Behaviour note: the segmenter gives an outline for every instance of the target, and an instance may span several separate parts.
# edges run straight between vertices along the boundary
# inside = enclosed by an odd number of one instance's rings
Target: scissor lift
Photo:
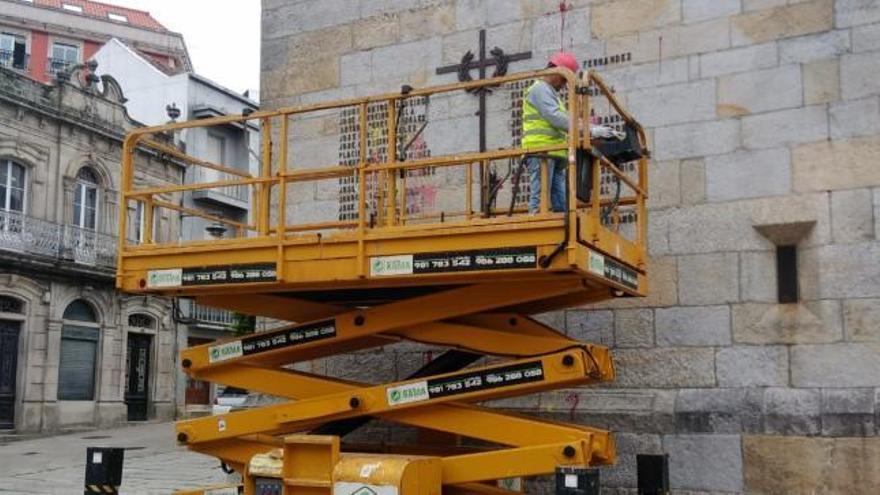
[[[574,340],[530,316],[617,297],[646,294],[645,243],[646,157],[637,157],[634,178],[596,150],[589,136],[591,98],[605,97],[634,134],[640,149],[646,149],[645,135],[594,73],[578,79],[567,73],[549,70],[373,97],[173,124],[134,131],[125,142],[121,204],[143,203],[146,225],[152,225],[155,210],[163,208],[225,224],[236,232],[233,238],[160,244],[153,240],[151,229],[145,227],[141,244],[120,243],[117,286],[127,292],[192,298],[202,304],[295,323],[276,329],[182,350],[179,364],[190,377],[289,399],[280,404],[177,422],[177,441],[194,451],[212,455],[242,474],[244,484],[179,493],[389,494],[514,493],[496,480],[548,474],[561,466],[595,467],[614,463],[614,444],[608,431],[517,415],[475,404],[483,401],[613,380],[614,370],[608,348]],[[541,192],[541,211],[535,214],[483,204],[475,209],[471,192],[485,181],[491,160],[522,158],[524,149],[516,148],[399,161],[395,145],[378,164],[367,157],[367,113],[370,105],[386,105],[388,143],[398,143],[396,113],[404,100],[534,79],[553,72],[566,76],[572,131],[567,145],[528,151],[538,154],[564,149],[569,153],[568,184],[597,184],[587,197],[569,186],[567,213],[549,212],[547,187]],[[359,162],[355,167],[298,168],[289,166],[288,125],[295,117],[340,108],[354,108],[358,116]],[[449,349],[404,380],[378,384],[347,381],[305,372],[296,363],[410,341]],[[192,128],[242,123],[257,120],[263,129],[261,166],[258,175],[198,159],[157,141],[154,136]],[[358,178],[358,220],[299,224],[288,213],[288,184],[348,176]],[[429,167],[465,167],[466,211],[417,221],[407,216],[403,198],[408,172]],[[235,179],[155,188],[136,187],[131,155],[135,146],[152,148],[185,164],[235,175]],[[253,190],[251,223],[232,222],[173,200],[188,191],[246,185]],[[426,434],[417,445],[346,446],[341,439],[373,418],[418,428]],[[637,213],[632,239],[620,233],[619,211],[627,206]],[[607,176],[630,192],[610,197],[597,193],[602,178]],[[378,194],[378,204],[369,215],[369,194]],[[126,232],[128,219],[123,206],[119,232]],[[368,191],[368,180],[383,187]]]

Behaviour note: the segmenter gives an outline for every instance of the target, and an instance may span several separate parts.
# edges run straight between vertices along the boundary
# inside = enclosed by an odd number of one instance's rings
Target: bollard
[[[282,495],[284,492],[283,480],[272,478],[254,478],[254,495]]]
[[[84,489],[84,495],[101,494],[118,494],[118,489],[121,484],[124,455],[124,448],[88,447]]]
[[[669,477],[668,454],[657,455],[641,454],[637,454],[637,461],[638,495],[664,495],[669,493]]]
[[[555,495],[599,495],[600,491],[599,486],[599,471],[595,469],[589,469],[573,467],[557,467],[555,480],[556,482]]]

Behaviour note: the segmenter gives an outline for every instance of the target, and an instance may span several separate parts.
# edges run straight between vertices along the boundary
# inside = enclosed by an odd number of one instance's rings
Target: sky
[[[183,34],[195,72],[239,93],[249,90],[252,98],[258,94],[259,85],[260,49],[260,0],[101,0],[102,2],[147,11],[168,29]]]

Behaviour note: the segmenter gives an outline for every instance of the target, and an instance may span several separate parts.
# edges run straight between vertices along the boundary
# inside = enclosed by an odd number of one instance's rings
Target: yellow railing
[[[590,129],[591,103],[588,88],[605,98],[624,121],[636,129],[641,146],[647,148],[644,131],[619,103],[603,81],[592,71],[580,78],[556,68],[490,79],[411,90],[404,92],[256,112],[243,116],[228,116],[177,123],[135,130],[126,139],[124,145],[120,212],[125,212],[130,201],[144,203],[145,225],[153,225],[154,208],[164,208],[232,227],[238,237],[277,238],[279,243],[302,232],[344,230],[350,235],[353,231],[361,244],[367,232],[379,229],[446,223],[455,218],[467,223],[493,216],[509,217],[512,222],[564,218],[567,243],[576,242],[576,213],[589,209],[595,232],[602,228],[619,228],[619,208],[636,208],[635,244],[644,245],[646,237],[647,160],[638,159],[636,176],[632,177],[605,158],[591,155],[593,192],[589,202],[578,202],[576,194],[576,150],[591,150]],[[567,144],[527,150],[519,146],[481,152],[465,152],[415,159],[398,159],[398,108],[401,101],[456,92],[473,91],[556,74],[565,77],[571,131]],[[572,205],[566,213],[550,213],[548,202],[548,180],[542,180],[540,211],[534,215],[526,215],[522,208],[474,208],[474,187],[484,187],[490,164],[500,160],[519,160],[527,154],[544,154],[560,150],[568,151],[568,205]],[[357,164],[353,166],[334,165],[311,168],[290,166],[291,119],[344,108],[355,109],[357,117]],[[152,138],[160,133],[174,133],[186,129],[241,123],[255,120],[261,127],[260,170],[256,174],[194,157]],[[315,222],[308,218],[290,219],[289,207],[293,198],[287,187],[308,182],[344,178],[357,179],[357,216],[353,219]],[[464,209],[407,215],[407,179],[414,171],[439,170],[449,167],[464,167]],[[174,159],[183,165],[215,170],[230,178],[203,183],[162,185],[158,187],[135,187],[133,151],[137,147],[151,149]],[[180,196],[189,192],[230,187],[247,188],[251,191],[250,220],[238,222],[198,207],[183,206]],[[384,105],[387,118],[381,131],[386,138],[385,157],[378,161],[368,155],[368,111],[371,105]],[[626,186],[628,194],[611,199],[603,198],[599,191],[603,173]],[[144,238],[139,246],[120,243],[118,254],[155,247],[151,228],[144,228]],[[120,215],[120,232],[125,232],[128,219],[124,213]],[[302,156],[309,150],[296,150]]]

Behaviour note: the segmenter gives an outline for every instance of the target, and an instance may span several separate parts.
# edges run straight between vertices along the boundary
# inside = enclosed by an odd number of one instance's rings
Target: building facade
[[[22,72],[39,81],[50,83],[56,74],[88,60],[111,38],[123,39],[159,68],[169,73],[176,73],[191,70],[191,64],[182,36],[167,30],[147,12],[86,0],[0,0],[0,66]]]
[[[132,118],[147,125],[161,125],[172,119],[193,120],[255,111],[259,108],[256,102],[192,72],[169,73],[158,68],[142,53],[121,40],[111,39],[91,57],[98,63],[98,72],[114,75],[126,97],[126,107]],[[176,143],[191,156],[253,173],[258,171],[260,153],[259,128],[252,124],[245,126],[236,124],[209,128],[185,129],[175,135]],[[188,299],[180,299],[176,318],[181,324],[177,343],[180,348],[206,343],[230,335],[230,331],[240,323],[240,317],[229,311],[196,304]],[[251,194],[247,187],[238,186],[190,192],[183,195],[183,206],[208,211],[214,216],[249,224]],[[209,409],[217,391],[207,383],[188,378],[184,373],[178,373],[177,401],[180,414],[194,414]],[[180,240],[192,240],[230,237],[236,235],[231,229],[198,217],[184,215],[181,220]],[[236,178],[226,173],[199,167],[190,167],[185,178],[186,183],[208,182]]]
[[[649,132],[651,150],[649,236],[650,296],[637,300],[623,300],[541,316],[545,321],[581,340],[610,346],[616,359],[617,380],[606,387],[575,389],[502,402],[505,407],[611,429],[616,433],[620,462],[602,473],[604,487],[635,488],[635,453],[669,453],[672,488],[691,492],[776,493],[872,493],[880,483],[880,171],[876,159],[880,145],[880,3],[860,0],[574,0],[568,1],[378,0],[263,0],[262,107],[272,108],[456,81],[456,72],[438,75],[437,68],[462,63],[465,53],[478,54],[480,30],[485,30],[487,52],[496,45],[508,53],[532,52],[529,59],[510,63],[509,72],[543,68],[549,55],[563,47],[577,55],[585,69],[597,70]],[[426,360],[420,351],[405,347],[314,363],[315,371],[386,382],[404,376]],[[315,162],[346,164],[346,127],[343,117],[314,126],[314,140],[300,145]],[[319,221],[346,217],[345,184],[317,192],[298,211]],[[424,133],[424,149],[441,154],[449,142],[473,142],[477,130],[471,106],[453,133]],[[488,111],[511,115],[487,128],[489,143],[516,140],[515,105],[490,106]],[[436,191],[418,202],[442,209],[444,198]],[[510,98],[516,88],[504,88],[495,93]],[[596,117],[614,125],[613,116],[600,114]]]
[[[130,420],[171,419],[174,415],[176,332],[169,301],[118,294],[114,289],[118,221],[122,144],[125,134],[139,125],[127,115],[121,90],[112,77],[97,77],[81,64],[64,73],[50,86],[11,69],[0,69],[0,297],[0,428],[23,432],[50,432],[72,428],[112,425]],[[142,172],[133,180],[145,184],[180,184],[184,170],[177,164],[140,149],[134,156]],[[166,212],[157,212],[156,236],[161,239],[177,239],[180,219]],[[125,242],[139,242],[144,212],[133,203],[124,208],[133,228],[121,237]]]

